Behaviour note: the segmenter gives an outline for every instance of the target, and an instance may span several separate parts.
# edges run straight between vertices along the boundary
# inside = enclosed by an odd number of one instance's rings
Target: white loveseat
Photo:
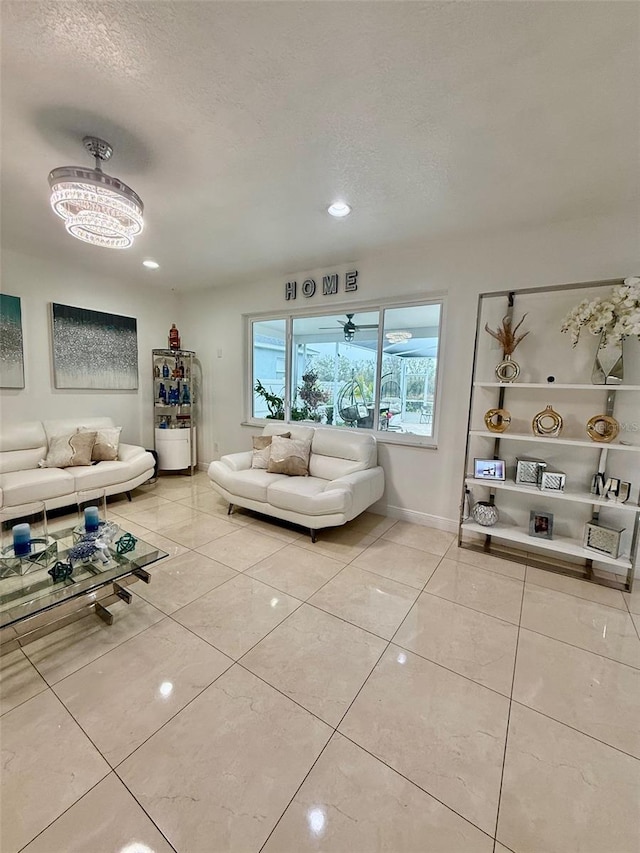
[[[384,489],[384,471],[377,463],[377,448],[374,436],[354,430],[305,427],[280,423],[270,423],[265,426],[262,435],[271,435],[290,432],[293,439],[312,439],[308,477],[289,476],[252,468],[252,451],[227,455],[210,464],[208,471],[214,489],[230,503],[229,512],[237,505],[309,528],[314,542],[316,529],[341,525],[354,518],[382,497]]]
[[[60,468],[40,468],[37,463],[47,455],[48,442],[54,436],[75,432],[78,428],[97,429],[115,426],[112,419],[105,417],[40,421],[4,426],[0,435],[0,513],[5,521],[33,511],[33,502],[43,502],[48,510],[74,504],[79,490],[104,489],[107,496],[129,491],[147,481],[154,474],[154,457],[142,447],[120,443],[117,461],[101,461],[91,465]]]

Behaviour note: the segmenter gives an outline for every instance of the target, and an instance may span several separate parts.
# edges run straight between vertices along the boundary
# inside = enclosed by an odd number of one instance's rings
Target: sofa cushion
[[[266,470],[269,464],[271,449],[271,445],[273,436],[268,436],[262,435],[252,437],[253,450],[251,467],[255,469],[261,469]],[[290,438],[291,432],[284,432],[279,436],[283,438]]]
[[[250,469],[239,471],[233,471],[222,465],[217,465],[215,471],[215,481],[227,491],[234,495],[256,501],[267,502],[267,488],[278,480],[289,480],[285,475],[271,474],[261,469]]]
[[[107,417],[90,417],[88,418],[75,418],[44,420],[43,425],[48,441],[55,436],[74,433],[81,429],[92,431],[96,431],[102,428],[113,427],[114,423],[112,419]]]
[[[75,491],[97,488],[101,488],[126,481],[132,479],[144,471],[133,472],[128,464],[117,461],[104,461],[88,467],[78,466],[64,469],[74,477],[74,487]]]
[[[40,459],[46,455],[47,447],[47,438],[41,422],[29,422],[15,425],[3,425],[0,437],[0,473],[37,468]]]
[[[305,440],[313,440],[314,428],[312,427],[299,426],[295,424],[287,424],[277,421],[272,421],[265,425],[262,435],[279,435],[284,436],[285,432],[290,432],[290,437],[294,439]]]
[[[325,492],[328,482],[320,478],[308,477],[295,477],[271,484],[267,491],[268,502],[274,506],[287,510],[312,515],[324,515],[349,511],[351,499],[349,489],[337,489]]]
[[[309,466],[309,472],[312,476],[332,480],[349,474],[377,466],[377,450],[375,438],[371,435],[360,433],[354,430],[348,430],[324,429],[320,428],[315,430]]]
[[[306,440],[273,436],[272,440],[271,449],[267,471],[271,473],[284,474],[290,476],[308,476],[309,457],[311,448],[311,442]]]
[[[92,461],[114,461],[118,459],[118,449],[122,427],[108,427],[95,430],[96,437],[91,456]],[[90,432],[92,431],[82,426],[80,432]]]
[[[74,494],[74,478],[65,470],[54,468],[39,469],[35,469],[5,473],[0,476],[0,484],[3,491],[3,506],[8,507],[38,501],[44,501],[69,494]]]
[[[91,465],[91,456],[96,437],[96,432],[80,432],[69,435],[53,436],[50,441],[46,459],[39,463],[42,468],[67,468],[71,466],[78,466]]]

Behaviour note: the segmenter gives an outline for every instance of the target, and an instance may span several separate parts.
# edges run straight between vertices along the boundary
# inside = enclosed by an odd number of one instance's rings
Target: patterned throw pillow
[[[273,436],[257,436],[252,438],[253,444],[253,454],[251,468],[267,470],[269,462],[271,450],[271,445]],[[291,435],[290,431],[280,434],[280,437],[288,439]]]
[[[96,437],[92,452],[92,461],[116,461],[118,458],[118,449],[122,427],[111,427],[107,428],[100,428],[95,431]],[[87,428],[81,427],[79,432],[92,432]]]
[[[267,472],[272,473],[279,473],[291,476],[308,476],[309,472],[308,468],[311,446],[311,440],[284,438],[280,436],[273,436],[271,446],[271,452]]]
[[[92,451],[96,438],[96,431],[79,432],[69,435],[54,436],[50,440],[47,457],[39,463],[40,467],[55,468],[64,468],[74,466],[90,466]]]

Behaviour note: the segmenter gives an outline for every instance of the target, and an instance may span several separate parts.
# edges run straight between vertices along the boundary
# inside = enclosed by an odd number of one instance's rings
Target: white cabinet
[[[153,387],[154,399],[154,426],[155,448],[158,455],[159,470],[171,471],[189,469],[192,475],[196,467],[196,419],[198,390],[197,363],[194,352],[185,350],[157,349],[152,352]]]
[[[635,338],[625,350],[625,379],[622,385],[593,385],[588,382],[598,339],[585,331],[575,350],[559,329],[563,315],[590,291],[585,285],[577,285],[575,291],[569,288],[481,296],[479,311],[459,534],[460,546],[502,555],[529,564],[630,591],[637,563],[640,471],[640,348]],[[491,373],[502,357],[483,327],[495,327],[510,310],[517,322],[523,313],[529,313],[523,326],[530,334],[512,356],[521,366],[520,378],[513,383],[499,383]],[[550,469],[567,474],[564,491],[550,491],[515,482],[516,459],[524,457],[544,460]],[[615,556],[583,546],[586,523],[622,530],[620,553]],[[620,436],[611,443],[592,442],[585,430],[588,419],[597,414],[612,414],[621,424]],[[592,493],[593,478],[598,472],[631,483],[631,494],[624,504]],[[533,434],[532,419],[548,405],[563,416],[564,426],[559,437],[544,437]],[[472,501],[486,501],[498,508],[499,522],[488,528],[465,516],[465,489],[470,491]],[[489,481],[475,476],[474,459],[505,460],[506,479]],[[507,409],[512,421],[503,433],[488,430],[483,417],[492,408]],[[532,512],[552,516],[552,539],[531,535],[529,525]],[[600,285],[592,295],[605,295],[617,281]]]

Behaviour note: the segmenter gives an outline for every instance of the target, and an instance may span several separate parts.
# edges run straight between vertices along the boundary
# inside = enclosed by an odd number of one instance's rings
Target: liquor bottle
[[[185,378],[185,369],[184,360],[180,360],[179,374],[181,378]]]
[[[163,366],[162,367],[162,377],[165,378],[169,378],[170,374],[170,369],[165,359]]]
[[[160,401],[161,402],[166,404],[166,389],[164,383],[160,382],[158,397]]]
[[[155,378],[159,378],[161,374],[160,371],[160,367],[156,364],[154,367],[154,376]]]
[[[189,389],[187,383],[185,382],[182,389],[182,404],[187,405],[191,403]]]
[[[172,324],[169,334],[168,338],[169,348],[172,350],[179,350],[181,345],[180,340],[179,332],[175,324]]]

